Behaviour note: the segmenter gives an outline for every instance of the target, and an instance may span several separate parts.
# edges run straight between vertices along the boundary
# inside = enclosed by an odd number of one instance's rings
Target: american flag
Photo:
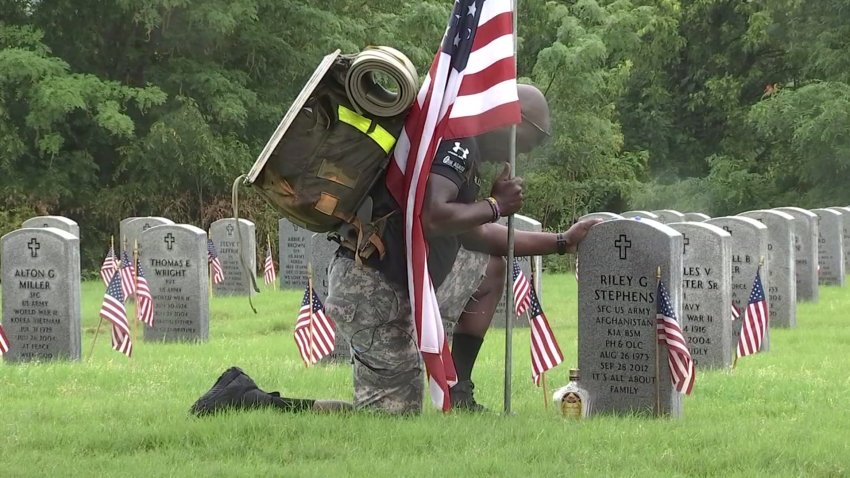
[[[113,275],[118,269],[118,261],[115,255],[114,248],[111,246],[102,264],[100,271],[100,275],[103,281],[105,286],[107,286],[111,280]]]
[[[528,309],[531,304],[531,296],[530,298],[531,285],[516,260],[514,260],[513,267],[513,291],[516,315],[519,316],[523,314]]]
[[[135,270],[133,264],[126,251],[123,251],[122,256],[122,261],[120,267],[121,284],[123,289],[123,293],[126,298],[133,296],[135,293],[136,288],[135,277]]]
[[[749,299],[748,305],[744,315],[744,320],[739,338],[737,353],[738,358],[757,353],[760,350],[763,339],[768,326],[768,307],[762,284],[760,277],[760,272],[757,270]]]
[[[457,380],[435,294],[427,267],[427,247],[420,218],[428,178],[437,146],[442,140],[475,136],[497,128],[517,123],[521,120],[517,91],[513,41],[513,13],[511,0],[456,0],[442,43],[408,116],[388,168],[387,187],[404,212],[406,259],[410,300],[417,332],[417,340],[429,377],[429,388],[433,403],[447,412],[452,406],[447,388]]]
[[[123,293],[120,274],[114,274],[112,279],[107,288],[101,308],[100,312],[100,316],[108,321],[112,324],[112,345],[113,349],[122,353],[129,357],[132,355],[132,344],[128,322],[124,302],[125,298]]]
[[[564,358],[559,346],[541,306],[535,290],[531,286],[528,293],[530,306],[529,317],[529,322],[531,330],[531,350],[532,378],[539,387],[542,374],[563,362]]]
[[[659,343],[666,345],[668,353],[668,362],[673,386],[679,391],[689,395],[692,391],[695,379],[694,364],[671,303],[669,295],[663,282],[659,280],[657,298],[657,335]]]
[[[309,286],[305,291],[294,332],[295,340],[302,358],[306,365],[314,364],[334,351],[335,345],[335,326],[332,320],[325,314],[324,307],[313,289],[311,299]]]
[[[137,306],[136,311],[137,319],[144,323],[149,327],[153,327],[153,298],[140,261],[137,261],[137,287],[136,291],[137,301]]]
[[[267,253],[265,258],[264,267],[264,279],[266,284],[271,284],[275,283],[276,277],[276,273],[273,260],[272,253],[270,246],[267,249]]]
[[[212,271],[212,280],[214,284],[221,284],[224,280],[224,275],[222,267],[220,261],[218,257],[216,248],[212,240],[208,238],[208,262],[211,267]]]
[[[732,314],[731,315],[732,321],[737,321],[740,316],[740,310],[733,303],[731,306],[731,310]]]
[[[2,326],[0,326],[0,357],[6,353],[10,350],[10,343],[8,339]]]

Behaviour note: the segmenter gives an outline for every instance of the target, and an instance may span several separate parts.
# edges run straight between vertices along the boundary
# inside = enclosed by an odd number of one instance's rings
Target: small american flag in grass
[[[668,363],[674,388],[678,391],[689,395],[692,391],[695,379],[694,364],[671,303],[669,295],[662,281],[659,281],[657,299],[657,335],[659,343],[666,345],[668,353]]]
[[[214,284],[221,284],[224,280],[224,275],[222,266],[218,256],[216,248],[212,240],[208,239],[207,245],[208,253],[208,262],[211,267],[212,280]]]
[[[124,304],[125,297],[123,293],[120,274],[114,274],[112,279],[105,293],[100,312],[100,316],[108,321],[112,324],[112,345],[113,349],[122,353],[128,357],[132,356],[132,344],[126,311]]]

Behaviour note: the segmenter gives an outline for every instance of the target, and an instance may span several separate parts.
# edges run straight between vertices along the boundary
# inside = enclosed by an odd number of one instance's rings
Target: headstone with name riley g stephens
[[[81,323],[79,239],[71,233],[54,228],[24,228],[8,233],[0,239],[2,250],[2,323],[10,343],[10,350],[2,357],[8,362],[38,361],[63,359],[70,360],[81,360]]]
[[[666,346],[657,344],[656,324],[658,279],[657,272],[660,267],[661,278],[669,292],[676,318],[681,321],[682,285],[682,235],[671,228],[655,221],[625,219],[607,221],[593,226],[578,249],[579,267],[578,290],[579,300],[578,365],[582,375],[582,384],[590,394],[591,414],[608,413],[654,412],[657,400],[660,405],[659,413],[678,417],[682,415],[683,402],[680,394],[673,388],[667,358]],[[656,394],[656,380],[661,394]]]
[[[144,337],[145,341],[207,341],[209,334],[209,298],[208,279],[207,234],[201,229],[191,225],[180,224],[156,226],[142,232],[139,243],[141,259],[155,306],[153,327],[144,327]]]

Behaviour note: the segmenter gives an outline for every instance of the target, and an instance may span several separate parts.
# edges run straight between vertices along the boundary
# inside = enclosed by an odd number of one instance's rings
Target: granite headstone
[[[80,237],[79,224],[68,218],[61,216],[37,216],[24,221],[21,227],[26,228],[51,227],[66,231],[78,238]]]
[[[620,214],[623,218],[630,219],[638,218],[647,219],[651,219],[659,222],[659,217],[654,213],[649,211],[639,210],[635,210],[631,211],[624,212]]]
[[[201,229],[191,225],[179,224],[155,226],[140,233],[140,256],[155,306],[153,327],[145,327],[144,337],[145,341],[206,341],[209,336],[209,298],[208,279],[207,234]]]
[[[658,221],[666,224],[678,222],[682,222],[686,221],[684,214],[678,211],[669,209],[663,209],[665,210],[660,210],[650,211],[654,214],[658,216]]]
[[[767,291],[770,287],[770,274],[768,260],[768,227],[752,218],[738,216],[714,218],[704,223],[719,227],[731,235],[730,246],[732,253],[732,264],[731,291],[732,303],[740,313],[740,317],[733,326],[733,335],[731,343],[730,355],[734,353],[737,346],[744,314],[747,307],[755,276],[762,262],[760,273],[763,288]],[[762,345],[762,351],[768,351],[770,346],[770,325],[768,325]],[[768,302],[768,311],[771,306]]]
[[[683,220],[690,222],[703,222],[712,218],[704,213],[694,212],[684,213],[685,219]]]
[[[308,264],[311,257],[310,246],[314,233],[285,219],[279,219],[279,266],[280,270],[279,277],[281,289],[297,289],[304,290],[307,279]]]
[[[139,241],[141,233],[153,227],[161,225],[172,225],[175,223],[169,219],[162,217],[152,217],[140,217],[127,221],[124,225],[121,234],[120,250],[114,251],[118,254],[125,249],[131,256],[135,241]],[[116,244],[116,249],[120,246]]]
[[[713,225],[696,222],[681,222],[668,225],[683,235],[683,279],[682,312],[681,321],[690,352],[698,369],[715,368],[725,368],[731,366],[732,360],[730,353],[732,332],[731,313],[731,251],[730,247],[731,235],[722,229]]]
[[[660,267],[661,278],[668,290],[677,318],[681,321],[682,285],[682,235],[657,221],[624,219],[607,221],[592,227],[578,249],[580,266],[578,282],[579,307],[578,342],[578,365],[582,375],[582,384],[590,395],[590,414],[609,413],[653,412],[658,399],[661,413],[677,417],[682,416],[683,398],[672,386],[665,346],[656,346],[657,272]],[[656,379],[661,393],[656,395]],[[656,353],[662,357],[656,362]]]
[[[815,209],[811,211],[818,216],[818,230],[819,234],[818,243],[819,284],[844,286],[845,281],[844,246],[843,242],[844,228],[844,216],[838,211],[831,209]]]
[[[850,207],[833,207],[832,209],[841,213],[843,218],[843,232],[842,237],[844,250],[845,270],[845,274],[850,273]]]
[[[606,212],[596,212],[592,213],[586,214],[579,218],[579,221],[587,219],[601,219],[605,220],[616,219],[623,219],[623,216],[614,213]]]
[[[2,311],[3,325],[10,343],[10,350],[2,357],[8,362],[59,360],[81,360],[81,319],[79,238],[66,231],[49,227],[45,228],[25,228],[8,233],[0,239],[2,250]]]
[[[256,229],[254,223],[245,219],[239,219],[239,227],[238,231],[234,218],[226,218],[214,222],[210,225],[209,236],[215,246],[223,271],[224,281],[218,284],[213,284],[213,295],[248,295],[254,292],[250,274],[254,274],[256,280]],[[241,244],[239,237],[241,231]]]
[[[768,227],[768,250],[767,261],[770,275],[769,280],[770,285],[765,290],[767,297],[770,327],[796,327],[796,268],[793,229],[793,217],[781,211],[773,210],[758,210],[743,213],[739,216],[748,217],[758,220]]]
[[[808,210],[794,207],[775,208],[794,217],[795,253],[797,286],[797,300],[817,302],[819,297],[818,278],[818,242],[817,215]]]

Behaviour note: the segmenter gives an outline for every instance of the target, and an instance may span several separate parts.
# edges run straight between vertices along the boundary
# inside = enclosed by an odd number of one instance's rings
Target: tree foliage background
[[[368,45],[391,45],[406,53],[421,73],[425,72],[444,29],[451,0],[122,0],[102,2],[0,0],[0,233],[6,233],[34,214],[59,214],[75,219],[81,225],[84,269],[94,269],[123,216],[156,215],[202,226],[230,214],[229,188],[234,178],[248,169],[321,57],[336,48],[353,53]],[[701,0],[519,0],[519,75],[545,90],[552,109],[554,133],[549,143],[520,162],[519,173],[526,178],[526,214],[540,219],[548,229],[562,228],[587,211],[666,208],[723,215],[750,209],[794,204],[803,207],[846,205],[850,200],[850,0],[759,0],[737,1]],[[241,208],[263,233],[276,231],[276,212],[249,191]]]

